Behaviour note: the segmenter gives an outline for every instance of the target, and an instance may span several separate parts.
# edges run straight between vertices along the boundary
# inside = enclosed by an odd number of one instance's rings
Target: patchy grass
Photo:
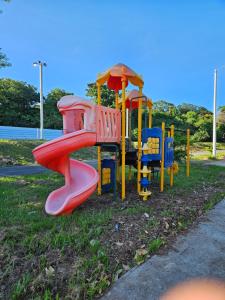
[[[165,243],[163,239],[159,238],[157,238],[153,240],[149,243],[148,248],[149,253],[154,253]]]
[[[210,142],[197,142],[199,143],[194,143],[191,147],[191,155],[192,159],[197,160],[206,160],[215,159],[215,158],[212,157],[212,143]],[[217,155],[216,159],[223,159],[224,159],[225,155],[225,143],[217,143]]]
[[[36,147],[43,143],[42,141],[38,140],[2,140],[4,139],[0,140],[0,166],[26,165],[30,165],[35,163],[32,153],[32,150]],[[72,157],[82,160],[85,159],[95,159],[97,156],[97,151],[96,147],[92,147],[90,148],[84,148],[78,151],[75,152],[77,153],[72,154]]]
[[[196,143],[192,143],[191,148],[193,152],[203,151],[205,151],[203,150],[212,152],[212,142],[194,142]],[[220,150],[225,150],[225,143],[216,143],[217,149]]]
[[[0,267],[1,273],[0,284],[0,299],[91,299],[99,297],[111,284],[132,267],[143,262],[153,254],[162,251],[172,243],[177,234],[189,228],[206,210],[210,209],[225,196],[225,168],[214,166],[205,166],[197,162],[191,169],[191,177],[187,178],[183,167],[181,165],[179,175],[175,177],[175,186],[171,190],[168,185],[168,176],[166,176],[165,193],[158,193],[159,183],[154,181],[152,186],[153,194],[149,201],[144,202],[140,200],[135,190],[135,180],[127,184],[127,199],[123,202],[113,200],[113,195],[107,194],[100,197],[94,195],[71,215],[62,217],[55,217],[47,216],[44,212],[44,203],[47,196],[51,191],[63,185],[63,178],[56,174],[51,173],[40,175],[17,177],[0,178],[0,240],[1,244],[0,257]]]
[[[209,152],[203,152],[205,153],[200,152],[192,153],[191,158],[194,160],[219,160],[224,159],[225,155],[225,151],[221,150],[223,151],[217,151],[216,158],[213,157],[211,152],[207,151]]]
[[[12,299],[18,299],[25,294],[26,294],[31,278],[30,279],[30,274],[26,273],[28,274],[22,275],[22,278],[17,282],[13,288],[11,296]]]
[[[0,166],[21,165],[33,164],[34,162],[32,153],[32,149],[36,147],[41,144],[41,142],[37,140],[0,140]]]

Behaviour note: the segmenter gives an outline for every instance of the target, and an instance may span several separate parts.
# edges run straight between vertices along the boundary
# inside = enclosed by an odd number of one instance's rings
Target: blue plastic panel
[[[114,159],[104,159],[101,161],[101,165],[102,171],[105,168],[110,168],[111,172],[110,173],[110,183],[102,185],[101,184],[102,190],[103,194],[104,193],[108,192],[114,188],[115,180],[115,172],[116,164]],[[101,178],[103,178],[102,176]],[[103,174],[102,175],[103,177]]]
[[[168,137],[166,137],[165,140],[165,153],[164,158],[165,162],[164,163],[165,168],[171,167],[173,163],[174,159],[174,138]]]

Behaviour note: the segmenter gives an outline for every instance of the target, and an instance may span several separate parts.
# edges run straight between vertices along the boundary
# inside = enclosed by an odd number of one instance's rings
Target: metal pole
[[[137,171],[138,169],[137,178],[137,190],[140,195],[141,189],[140,181],[141,179],[141,166],[142,146],[142,87],[139,87],[139,92],[138,109],[138,158]]]
[[[174,172],[173,167],[174,161],[172,165],[170,168],[170,186],[172,187],[174,183]],[[174,125],[171,125],[171,129],[169,133],[170,133],[171,138],[175,139],[174,138]]]
[[[126,127],[126,121],[125,102],[125,95],[126,81],[126,77],[122,78],[122,194],[121,192],[122,196],[121,195],[122,200],[125,200],[126,190],[126,185],[125,187],[126,179],[126,161],[125,163],[126,151],[125,137]]]
[[[217,69],[215,69],[214,72],[214,89],[213,106],[213,151],[212,153],[213,157],[216,157],[216,138],[217,140],[216,133],[216,108],[217,92]]]
[[[129,138],[129,111],[126,107],[126,138]]]
[[[44,120],[43,115],[43,64],[41,63],[39,64],[40,78],[40,139],[43,139],[43,118]]]
[[[165,122],[162,122],[162,142],[161,159],[160,176],[160,192],[163,192],[164,190],[164,179],[165,181],[164,176],[165,178],[164,174],[164,170],[165,166],[164,167],[165,161],[164,157],[165,149]]]
[[[97,148],[98,164],[98,172],[99,176],[98,187],[98,195],[101,195],[102,190],[101,185],[102,179],[102,175],[101,158],[101,146],[98,146]],[[101,103],[101,86],[98,82],[97,85],[97,99],[98,107],[100,107]]]

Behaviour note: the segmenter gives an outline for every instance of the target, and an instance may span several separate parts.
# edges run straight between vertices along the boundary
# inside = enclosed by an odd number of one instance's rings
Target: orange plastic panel
[[[97,139],[97,143],[104,143],[102,142],[109,143],[120,143],[121,135],[121,114],[119,110],[105,107],[103,106],[97,106],[96,109],[96,127]]]

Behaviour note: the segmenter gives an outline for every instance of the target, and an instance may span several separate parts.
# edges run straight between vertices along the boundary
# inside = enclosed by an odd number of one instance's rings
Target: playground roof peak
[[[135,89],[134,89],[130,91],[126,94],[126,108],[131,109],[129,108],[136,109],[137,109],[139,104],[139,102],[138,104],[140,98],[139,91]],[[152,101],[145,96],[147,95],[142,94],[142,102],[144,102],[144,104],[147,100],[147,104],[151,109],[152,105]]]
[[[118,91],[122,89],[122,80],[125,80],[126,86],[128,85],[128,82],[130,82],[134,85],[139,87],[143,87],[144,83],[144,82],[140,75],[139,75],[130,68],[124,64],[120,63],[117,64],[110,68],[105,72],[100,74],[99,75],[97,79],[97,83],[101,85],[107,82],[107,86],[111,89],[117,92]]]
[[[57,103],[57,106],[59,110],[67,109],[74,106],[74,105],[79,103],[80,104],[88,105],[92,105],[93,103],[88,99],[83,98],[75,95],[65,95],[67,96],[63,96]]]

